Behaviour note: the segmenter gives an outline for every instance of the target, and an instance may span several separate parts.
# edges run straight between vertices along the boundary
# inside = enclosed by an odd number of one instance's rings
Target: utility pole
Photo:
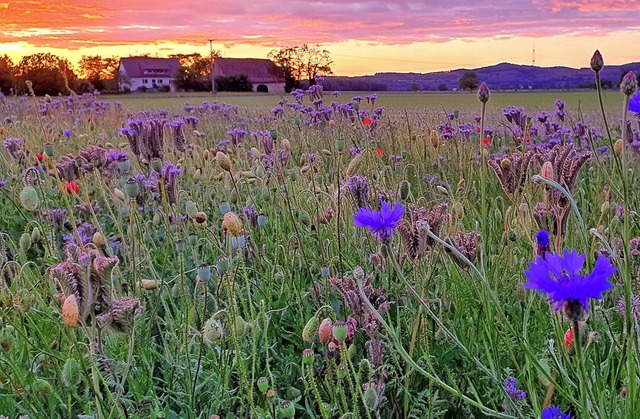
[[[214,40],[215,39],[208,39],[210,46],[210,67],[211,77],[210,75],[211,81],[211,90],[212,94],[215,94],[215,85],[213,73],[213,59],[214,61],[212,44]]]

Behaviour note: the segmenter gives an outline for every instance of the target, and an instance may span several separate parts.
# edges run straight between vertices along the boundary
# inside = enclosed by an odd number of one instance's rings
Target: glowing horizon
[[[529,0],[511,0],[496,4],[480,4],[465,0],[434,1],[429,4],[418,0],[361,2],[352,0],[292,1],[268,0],[240,3],[227,0],[218,0],[208,9],[204,9],[201,1],[185,0],[180,3],[159,0],[154,3],[118,0],[107,2],[103,0],[19,0],[0,2],[0,16],[5,24],[0,31],[0,53],[7,53],[16,63],[23,56],[47,51],[66,58],[75,65],[83,55],[122,56],[147,54],[165,56],[169,54],[198,52],[205,56],[209,54],[209,39],[214,39],[213,46],[227,57],[265,57],[272,49],[301,43],[318,44],[332,54],[335,75],[359,75],[390,71],[407,72],[425,72],[480,67],[504,62],[531,64],[535,45],[535,64],[542,67],[556,66],[587,67],[593,50],[600,49],[607,65],[622,64],[639,60],[630,40],[637,37],[640,29],[640,0]]]

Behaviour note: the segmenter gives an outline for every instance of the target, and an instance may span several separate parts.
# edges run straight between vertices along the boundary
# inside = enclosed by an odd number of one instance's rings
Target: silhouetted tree
[[[459,82],[459,86],[460,90],[473,90],[478,88],[480,81],[476,73],[468,71],[464,73]]]
[[[196,91],[211,91],[211,62],[212,58],[219,57],[221,52],[214,50],[211,56],[202,57],[200,53],[184,54],[178,54],[170,55],[171,58],[178,58],[181,63],[176,75],[176,87],[180,89]]]
[[[285,47],[278,50],[273,50],[268,54],[268,58],[270,59],[283,70],[285,78],[285,88],[288,92],[293,88],[299,87],[301,81],[306,78],[311,86],[316,83],[315,77],[319,75],[328,75],[333,74],[332,67],[333,63],[329,51],[321,49],[318,45],[312,45],[304,44],[299,46]]]
[[[83,55],[78,64],[81,77],[91,83],[95,89],[102,91],[106,88],[110,90],[115,90],[117,87],[117,75],[119,63],[119,59],[116,57],[109,57],[103,58],[102,56],[98,55],[91,56]]]
[[[241,92],[245,91],[249,92],[252,91],[252,85],[249,80],[247,75],[235,75],[227,77],[221,76],[215,78],[215,91],[226,91]]]
[[[15,73],[15,67],[13,62],[10,57],[6,55],[0,57],[0,91],[5,94],[10,94],[12,88],[15,89],[16,82]]]
[[[72,85],[76,82],[76,77],[71,68],[70,63],[65,59],[49,53],[39,53],[23,57],[17,66],[17,78],[19,82],[18,90],[22,92],[26,91],[26,80],[32,81],[34,91],[36,95],[57,95],[60,93],[72,93]]]
[[[446,84],[443,83],[438,86],[438,91],[448,91],[449,89]]]

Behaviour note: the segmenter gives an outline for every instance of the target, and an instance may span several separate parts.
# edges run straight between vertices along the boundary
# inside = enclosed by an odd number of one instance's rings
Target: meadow
[[[10,417],[145,418],[541,418],[632,418],[640,409],[638,354],[640,228],[637,166],[640,158],[639,94],[630,75],[620,91],[492,93],[483,84],[476,94],[355,94],[323,91],[317,87],[287,95],[149,95],[4,98],[0,108],[0,318],[0,414]]]

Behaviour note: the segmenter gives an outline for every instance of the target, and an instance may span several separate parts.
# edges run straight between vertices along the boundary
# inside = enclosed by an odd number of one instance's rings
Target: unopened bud
[[[547,161],[543,164],[540,175],[546,179],[553,180],[554,175],[554,171],[552,163],[550,161]]]
[[[637,82],[637,77],[633,71],[628,71],[624,76],[620,84],[620,90],[623,94],[627,96],[631,96],[635,92],[638,85]]]
[[[624,147],[623,141],[622,139],[618,139],[614,144],[614,154],[618,157],[620,157],[622,155]]]
[[[478,100],[482,103],[486,103],[489,101],[490,97],[490,91],[488,86],[486,82],[482,82],[479,87],[477,93]]]
[[[220,168],[228,172],[232,171],[231,170],[231,161],[228,155],[220,151],[218,151],[215,157],[216,161]]]
[[[222,225],[222,228],[228,232],[233,236],[238,236],[240,233],[242,228],[242,224],[239,218],[234,212],[228,212],[224,214]]]
[[[593,55],[590,62],[590,66],[592,70],[596,73],[599,73],[602,69],[604,65],[603,57],[599,51],[600,50],[596,50]]]

